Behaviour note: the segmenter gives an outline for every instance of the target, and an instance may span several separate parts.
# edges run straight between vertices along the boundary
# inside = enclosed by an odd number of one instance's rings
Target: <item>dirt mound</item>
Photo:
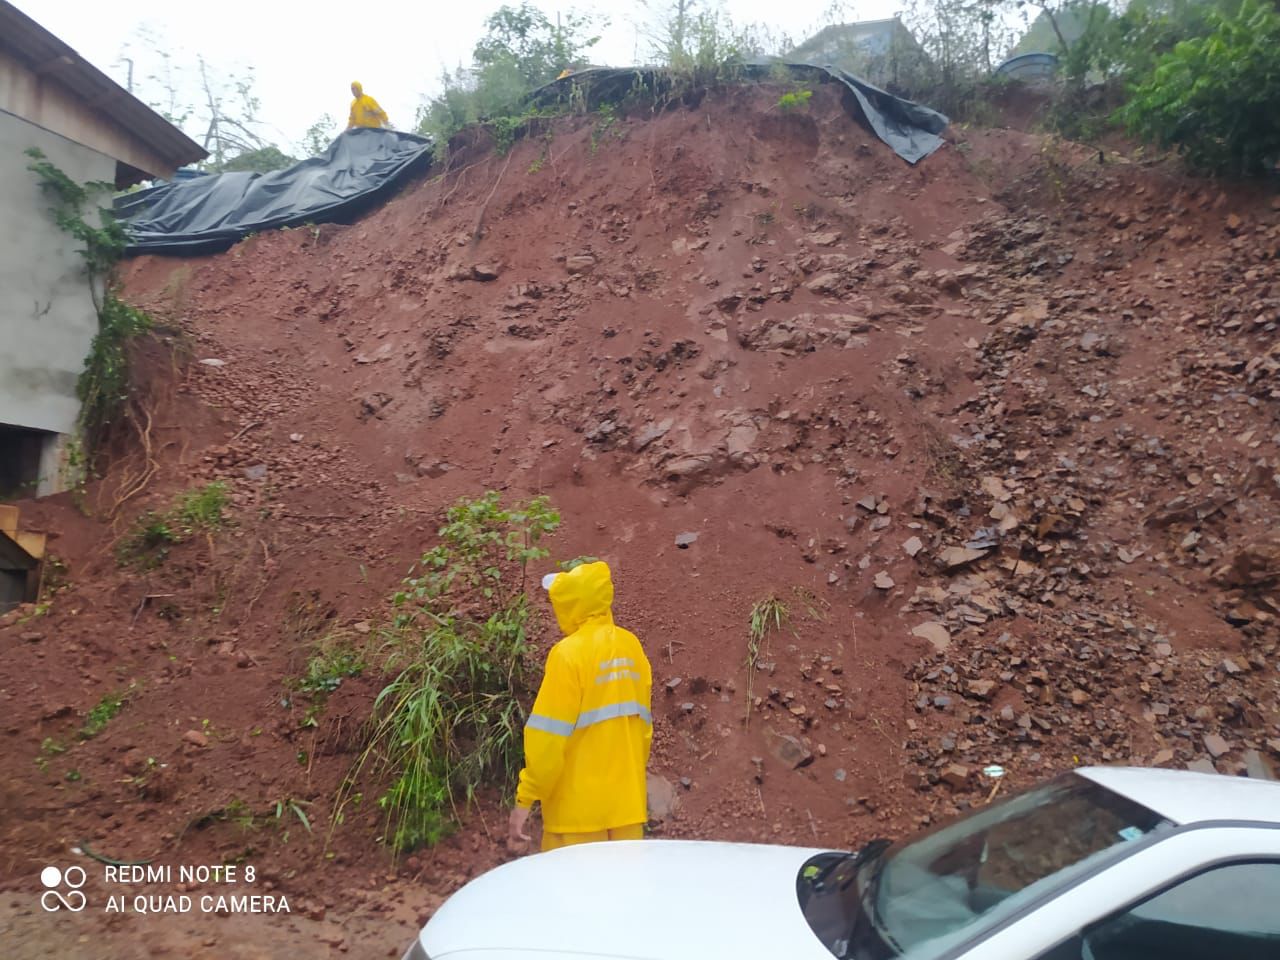
[[[489,489],[550,495],[565,517],[555,554],[603,556],[615,567],[618,618],[645,640],[655,669],[655,771],[676,787],[660,835],[848,846],[923,824],[985,800],[994,784],[979,771],[998,762],[1016,787],[1077,763],[1211,763],[1230,774],[1280,751],[1275,560],[1262,536],[1278,524],[1280,216],[1268,202],[1011,131],[970,132],[913,169],[848,119],[832,90],[818,88],[807,112],[782,112],[777,90],[752,86],[652,117],[562,119],[497,156],[478,145],[356,226],[297,229],[252,238],[217,258],[130,261],[128,298],[172,323],[179,360],[144,365],[154,400],[148,442],[155,476],[125,500],[143,453],[123,457],[85,493],[86,518],[68,496],[23,505],[24,523],[50,530],[67,579],[49,607],[6,619],[5,878],[15,892],[74,845],[128,860],[256,863],[267,883],[294,898],[298,943],[365,941],[389,952],[457,884],[500,860],[501,797],[484,798],[454,838],[392,865],[372,795],[322,845],[332,793],[349,768],[377,680],[351,677],[310,718],[290,696],[312,641],[331,627],[365,633],[453,500]],[[114,543],[139,513],[214,478],[228,482],[234,527],[176,545],[165,562],[145,571],[117,567]],[[748,683],[747,620],[753,604],[773,595],[789,606],[790,624],[769,637]],[[105,695],[122,691],[126,703],[97,736],[78,739],[87,714]],[[215,924],[208,936],[228,952],[247,929]],[[127,956],[132,917],[117,917],[112,955]]]

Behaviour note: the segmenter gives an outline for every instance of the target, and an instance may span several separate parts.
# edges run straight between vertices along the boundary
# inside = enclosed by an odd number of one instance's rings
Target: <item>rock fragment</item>
[[[814,759],[812,752],[796,737],[786,734],[780,734],[773,731],[767,731],[767,739],[771,751],[776,758],[790,769],[798,769],[812,763]]]
[[[1203,742],[1206,749],[1215,760],[1229,752],[1230,748],[1229,744],[1221,736],[1214,734],[1208,734],[1203,738]]]
[[[951,639],[949,630],[944,623],[934,621],[930,621],[921,624],[912,629],[912,635],[924,639],[931,643],[938,652],[944,652],[950,645]]]

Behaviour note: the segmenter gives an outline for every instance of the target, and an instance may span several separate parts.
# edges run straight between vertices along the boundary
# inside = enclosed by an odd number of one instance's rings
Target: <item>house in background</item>
[[[1037,53],[1048,53],[1057,56],[1063,53],[1063,41],[1072,46],[1084,34],[1088,24],[1088,16],[1070,7],[1064,7],[1051,17],[1046,11],[1042,11],[1031,23],[1026,32],[1010,52],[1010,59],[1026,54]]]
[[[11,4],[0,0],[0,292],[0,496],[49,494],[64,489],[67,440],[76,434],[79,409],[77,382],[97,328],[97,319],[77,243],[55,225],[26,151],[34,146],[75,182],[109,181],[119,189],[148,178],[172,177],[177,168],[207,156],[196,143]]]
[[[787,60],[821,66],[835,66],[893,92],[903,89],[922,75],[930,60],[915,37],[898,17],[890,19],[858,22],[828,26],[785,56]]]

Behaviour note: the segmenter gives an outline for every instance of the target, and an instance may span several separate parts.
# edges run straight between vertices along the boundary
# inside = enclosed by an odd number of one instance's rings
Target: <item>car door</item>
[[[1276,960],[1280,953],[1280,860],[1252,860],[1223,863],[1176,881],[1151,897],[1088,926],[1042,956],[1042,960],[1202,960],[1219,957],[1234,960]]]
[[[1156,834],[1139,842],[1131,855],[1096,873],[1083,875],[1077,882],[1048,901],[1030,905],[993,930],[986,931],[982,941],[962,944],[946,955],[947,960],[1115,960],[1065,948],[1063,958],[1052,952],[1078,940],[1092,926],[1118,915],[1212,867],[1234,863],[1280,863],[1280,826],[1223,823],[1186,826],[1156,840]]]

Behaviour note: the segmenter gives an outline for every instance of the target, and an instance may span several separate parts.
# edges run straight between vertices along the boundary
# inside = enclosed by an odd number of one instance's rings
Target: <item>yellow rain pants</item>
[[[541,851],[548,851],[562,847],[586,843],[614,840],[638,840],[643,839],[645,825],[638,823],[633,825],[587,833],[556,834],[544,830],[541,845]]]

